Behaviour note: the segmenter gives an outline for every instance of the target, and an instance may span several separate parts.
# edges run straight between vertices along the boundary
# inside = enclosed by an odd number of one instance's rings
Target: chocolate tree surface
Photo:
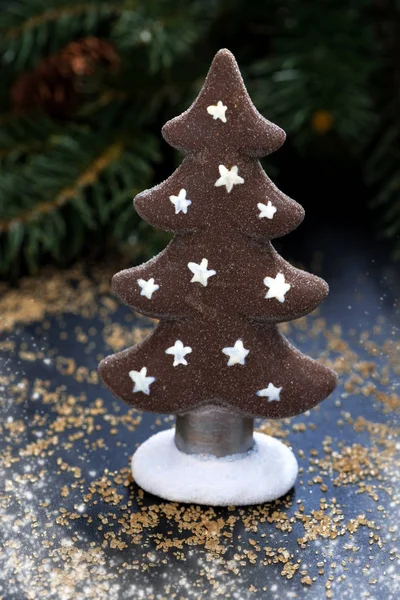
[[[119,272],[113,277],[113,289],[124,302],[140,313],[160,319],[156,328],[141,344],[105,358],[99,368],[101,378],[115,395],[141,410],[160,413],[183,414],[201,406],[222,406],[240,414],[272,418],[286,417],[303,412],[322,401],[336,386],[336,373],[299,352],[278,332],[277,323],[296,319],[314,310],[328,294],[328,286],[322,279],[291,266],[276,251],[270,241],[295,229],[305,216],[302,207],[275,187],[263,170],[258,159],[278,149],[284,141],[285,133],[258,113],[250,99],[233,55],[225,48],[216,54],[201,92],[188,110],[165,125],[162,131],[165,141],[186,154],[179,168],[165,181],[135,197],[135,209],[148,222],[158,228],[174,232],[175,236],[164,251],[143,265]]]

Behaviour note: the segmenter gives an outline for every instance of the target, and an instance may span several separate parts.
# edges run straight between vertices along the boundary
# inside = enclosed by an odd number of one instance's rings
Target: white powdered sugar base
[[[142,489],[166,500],[218,506],[257,504],[277,499],[289,491],[294,484],[298,471],[298,463],[291,449],[275,438],[259,433],[254,434],[255,445],[253,449],[246,453],[220,458],[214,456],[201,454],[191,455],[183,453],[177,449],[174,440],[175,428],[155,434],[140,446],[132,457],[132,469],[134,480]]]

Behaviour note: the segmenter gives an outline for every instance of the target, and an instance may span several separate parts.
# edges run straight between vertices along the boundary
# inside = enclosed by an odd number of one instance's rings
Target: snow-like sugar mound
[[[155,434],[139,447],[133,456],[132,463],[133,476],[137,484],[146,491],[167,500],[218,506],[257,504],[277,499],[289,491],[294,484],[298,471],[298,464],[292,451],[280,441],[272,437],[259,433],[254,433],[255,447],[245,454],[238,454],[220,458],[209,455],[188,455],[178,450],[174,441],[175,430],[171,429]]]

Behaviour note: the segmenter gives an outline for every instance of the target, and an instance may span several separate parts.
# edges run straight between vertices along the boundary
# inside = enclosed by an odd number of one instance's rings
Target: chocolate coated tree
[[[210,432],[219,415],[223,415],[226,438],[231,415],[246,422],[256,416],[272,418],[289,417],[313,407],[331,393],[336,384],[336,373],[299,352],[278,332],[277,323],[295,319],[313,311],[328,294],[328,286],[322,279],[291,266],[275,251],[270,240],[288,233],[300,224],[304,216],[302,207],[277,189],[264,172],[258,159],[278,149],[285,139],[285,133],[258,113],[247,92],[233,55],[226,49],[217,52],[200,94],[188,110],[165,125],[162,132],[167,143],[186,153],[182,165],[165,181],[135,198],[136,211],[148,222],[158,228],[174,232],[175,236],[164,251],[143,265],[119,272],[113,277],[113,289],[123,301],[140,313],[160,319],[156,328],[141,344],[104,359],[99,367],[102,380],[119,398],[144,411],[182,415],[202,415],[200,427]],[[186,452],[196,452],[196,444],[190,446],[190,420],[186,419],[177,447]],[[217,450],[217,456],[232,453]]]

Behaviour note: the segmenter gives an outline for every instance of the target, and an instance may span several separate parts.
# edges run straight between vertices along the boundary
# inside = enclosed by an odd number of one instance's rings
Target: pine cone
[[[78,102],[78,96],[74,79],[73,74],[70,70],[65,69],[56,57],[52,57],[43,61],[32,71],[24,73],[17,78],[11,88],[11,103],[17,112],[24,113],[39,109],[56,119],[63,119],[70,118],[77,108]]]
[[[60,53],[60,58],[76,76],[91,76],[99,66],[105,68],[111,72],[117,72],[119,65],[119,58],[113,46],[107,41],[92,36],[82,40],[69,43]]]
[[[34,70],[22,74],[14,81],[10,92],[11,102],[16,111],[25,113],[38,108],[54,118],[63,120],[71,118],[84,99],[84,92],[83,79],[92,77],[102,68],[112,73],[117,71],[119,66],[119,58],[113,46],[107,41],[93,37],[89,37],[78,41],[71,42],[56,54],[41,61]]]

